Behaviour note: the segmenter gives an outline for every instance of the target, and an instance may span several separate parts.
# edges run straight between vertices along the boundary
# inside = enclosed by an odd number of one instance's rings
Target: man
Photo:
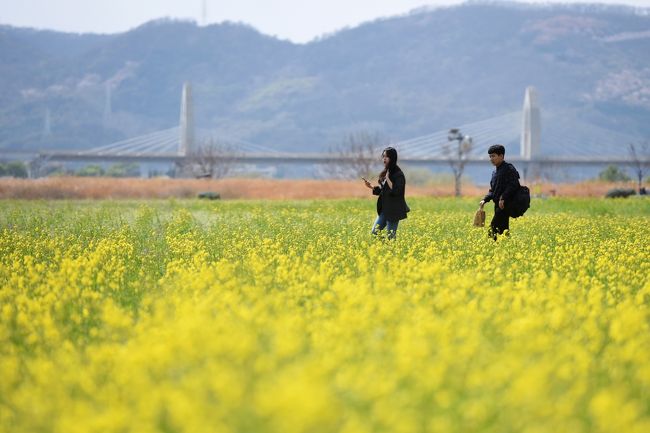
[[[488,193],[479,204],[481,211],[486,203],[493,199],[495,203],[495,211],[494,216],[491,222],[490,235],[496,240],[498,234],[502,234],[509,229],[509,220],[508,205],[513,198],[520,186],[519,181],[519,174],[513,165],[505,161],[505,150],[504,146],[496,144],[491,146],[488,150],[489,157],[491,162],[496,168],[492,175],[490,183],[490,189]]]

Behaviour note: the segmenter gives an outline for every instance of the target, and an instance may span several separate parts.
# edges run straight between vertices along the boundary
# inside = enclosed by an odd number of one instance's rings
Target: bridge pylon
[[[194,132],[194,122],[193,105],[191,84],[189,82],[185,82],[183,86],[181,102],[180,119],[180,139],[178,153],[179,155],[184,156],[190,155],[194,150],[195,139]]]
[[[539,176],[539,172],[538,167],[535,167],[534,161],[540,154],[541,117],[537,92],[534,87],[530,86],[526,88],[522,113],[522,126],[520,146],[520,155],[522,160],[525,161],[523,168],[524,173],[524,178]]]
[[[529,160],[534,159],[539,156],[540,150],[541,121],[540,110],[538,100],[537,92],[534,87],[530,86],[526,88],[523,109],[523,115],[521,139],[520,152],[520,156],[524,159]]]
[[[110,82],[105,82],[105,103],[103,115],[103,127],[106,129],[111,126],[112,118],[112,90]]]
[[[50,107],[46,108],[44,117],[43,130],[41,136],[42,139],[46,139],[52,136],[51,127],[51,113],[49,108]]]

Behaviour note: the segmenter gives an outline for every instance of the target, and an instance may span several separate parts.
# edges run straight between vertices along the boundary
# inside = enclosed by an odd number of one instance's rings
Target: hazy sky
[[[460,3],[464,0],[205,0],[207,24],[228,20],[247,23],[264,33],[297,42],[306,42],[320,35],[333,32],[347,26],[354,26],[362,22],[382,17],[405,13],[415,8],[427,5],[447,5]],[[150,20],[163,17],[187,18],[202,22],[203,0],[0,0],[0,24],[51,29],[73,32],[115,33],[128,30]],[[601,0],[600,2],[650,7],[650,0]],[[535,3],[566,3],[566,0],[524,0]],[[593,3],[599,0],[573,0],[574,3]]]

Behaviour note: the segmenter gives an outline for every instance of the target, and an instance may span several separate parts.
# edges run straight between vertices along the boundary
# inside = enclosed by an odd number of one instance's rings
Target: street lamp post
[[[468,161],[468,157],[473,147],[473,139],[467,135],[463,135],[458,128],[449,129],[448,140],[445,150],[448,156],[448,160],[454,174],[455,188],[455,197],[461,197],[461,180],[464,169]],[[452,146],[451,142],[457,142],[457,146]]]

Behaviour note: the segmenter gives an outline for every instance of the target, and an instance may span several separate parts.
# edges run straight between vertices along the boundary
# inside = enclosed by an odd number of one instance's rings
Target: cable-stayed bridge
[[[460,125],[458,129],[472,136],[474,146],[466,157],[468,163],[486,163],[488,146],[497,143],[505,144],[509,152],[507,160],[516,161],[573,165],[592,164],[596,165],[617,163],[622,164],[630,163],[626,147],[627,143],[634,142],[638,137],[621,133],[615,133],[603,128],[593,127],[593,134],[598,139],[588,141],[591,145],[585,146],[585,139],[564,134],[560,131],[576,126],[564,119],[555,119],[556,128],[545,128],[545,142],[561,143],[561,148],[550,155],[536,155],[530,158],[523,157],[520,150],[521,122],[522,112],[516,111],[476,122]],[[181,127],[174,127],[82,151],[61,151],[41,152],[40,156],[48,160],[85,161],[171,162],[180,162],[189,156],[181,147]],[[350,157],[329,153],[311,153],[285,152],[239,140],[226,140],[233,153],[227,157],[234,162],[263,163],[281,162],[286,163],[319,163],[335,161],[344,161]],[[444,129],[407,140],[397,141],[392,144],[398,151],[401,162],[419,165],[425,165],[450,162],[448,130]],[[196,137],[204,141],[216,135],[209,130],[196,130]],[[611,154],[612,147],[620,147],[618,154]],[[375,153],[378,159],[382,150],[380,146]]]
[[[627,164],[632,163],[627,151],[627,144],[640,140],[637,136],[586,124],[580,124],[568,116],[542,114],[537,103],[537,97],[534,88],[527,88],[523,109],[499,115],[483,120],[454,126],[472,139],[473,147],[462,158],[469,164],[485,164],[487,160],[487,150],[490,145],[498,143],[505,145],[508,150],[507,159],[525,165],[584,165]],[[110,161],[182,163],[196,151],[197,143],[205,143],[219,136],[219,142],[227,142],[229,154],[224,155],[229,161],[260,164],[289,163],[314,164],[349,160],[351,156],[333,153],[284,152],[240,140],[228,140],[208,130],[194,128],[193,121],[191,87],[186,83],[183,89],[180,122],[179,126],[127,139],[83,151],[60,151],[40,152],[39,157],[46,161]],[[394,141],[391,145],[398,150],[401,162],[411,165],[423,165],[446,164],[455,159],[450,153],[449,129],[442,129],[432,133],[408,139]],[[383,148],[376,148],[374,152],[378,160]]]
[[[50,152],[45,154],[54,157],[68,158],[72,160],[80,160],[96,158],[111,160],[132,160],[155,161],[180,160],[190,155],[182,146],[181,126],[163,130],[120,141],[86,150],[73,152]],[[254,153],[278,153],[269,147],[257,145],[241,140],[229,140],[228,145],[243,155]],[[201,137],[201,141],[208,142],[215,134],[208,130],[200,130],[193,132]]]

